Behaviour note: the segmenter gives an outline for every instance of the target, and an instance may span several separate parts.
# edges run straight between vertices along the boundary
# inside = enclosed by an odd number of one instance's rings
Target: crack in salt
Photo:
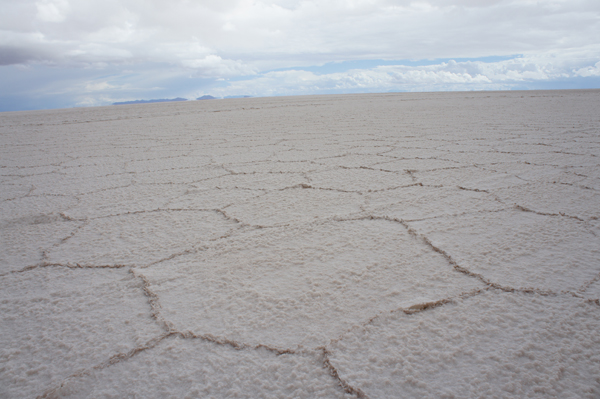
[[[394,190],[404,188],[419,186],[423,187],[424,185],[421,183],[416,183],[391,187],[381,188],[383,189],[359,190],[345,190],[332,188],[322,187],[316,187],[306,183],[303,183],[292,186],[289,186],[276,191],[282,191],[301,188],[304,189],[309,189],[327,191],[331,191],[345,193],[352,193],[362,195],[366,193],[374,193]]]
[[[89,375],[94,371],[103,369],[130,359],[142,352],[152,349],[164,340],[173,337],[178,337],[182,339],[198,339],[218,345],[223,346],[228,346],[236,350],[258,350],[263,349],[278,356],[285,355],[294,355],[305,353],[304,351],[300,352],[289,349],[283,349],[264,344],[252,345],[209,334],[195,334],[188,331],[182,332],[169,328],[165,333],[153,338],[143,345],[133,348],[127,352],[115,354],[105,361],[88,369],[79,371],[67,377],[61,382],[59,386],[49,389],[37,397],[38,399],[47,398],[58,398],[59,390],[67,385],[69,381],[78,378]],[[360,389],[353,387],[340,377],[338,370],[330,363],[327,348],[321,347],[316,350],[321,350],[323,355],[323,367],[329,371],[329,374],[337,380],[340,387],[347,393],[354,394],[359,398],[369,398]],[[161,306],[158,303],[158,297],[148,289],[149,282],[142,276],[136,276],[144,281],[144,292],[151,302],[151,307]],[[153,319],[158,320],[158,314],[152,313]]]
[[[222,215],[226,219],[233,222],[240,224],[240,227],[249,226],[249,225],[227,214],[226,212],[219,208],[200,208],[196,209],[192,208],[157,208],[155,209],[147,210],[131,211],[122,213],[107,215],[100,216],[93,218],[88,219],[90,220],[103,219],[107,218],[123,216],[145,214],[149,213],[172,212],[214,212]]]
[[[63,263],[41,262],[41,263],[30,265],[18,270],[14,270],[6,273],[0,274],[0,278],[11,274],[22,273],[41,268],[59,267],[63,267],[73,269],[119,269],[127,267],[129,265],[117,264],[93,265],[82,265],[78,263]]]
[[[557,295],[555,292],[540,290],[532,287],[530,288],[517,288],[506,286],[504,286],[489,280],[482,275],[471,271],[457,264],[455,260],[444,250],[434,245],[430,239],[425,236],[418,233],[405,222],[403,221],[397,221],[401,224],[406,227],[409,233],[418,238],[419,238],[434,251],[442,255],[455,270],[463,274],[477,279],[488,286],[508,292],[536,293],[543,296]]]
[[[38,399],[56,399],[60,397],[59,390],[63,388],[68,384],[70,380],[90,375],[93,371],[103,369],[112,365],[125,361],[146,350],[151,349],[158,345],[163,340],[170,335],[170,333],[166,333],[157,337],[153,338],[143,345],[135,348],[125,353],[119,353],[110,357],[109,359],[91,368],[78,371],[65,378],[58,386],[48,389],[40,395],[35,398]]]
[[[506,292],[536,293],[543,296],[558,295],[558,293],[551,291],[540,290],[532,287],[526,288],[517,288],[506,286],[504,286],[489,280],[482,275],[471,271],[457,264],[457,263],[447,252],[433,244],[431,240],[424,236],[408,225],[408,221],[401,219],[385,216],[378,216],[368,215],[355,218],[346,219],[340,218],[333,218],[337,221],[364,220],[384,220],[397,223],[406,228],[408,233],[419,239],[435,252],[436,252],[443,256],[447,261],[456,271],[473,278],[477,279],[486,285],[493,288],[499,289]],[[490,213],[494,211],[486,211]]]
[[[368,399],[369,397],[359,388],[354,387],[341,377],[337,369],[331,362],[329,358],[332,353],[325,347],[318,348],[322,351],[323,361],[324,367],[328,370],[330,375],[337,380],[340,386],[346,393],[355,395],[361,399]]]
[[[600,281],[600,273],[597,275],[592,279],[581,286],[577,291],[577,293],[583,294],[590,286],[599,281]]]
[[[600,299],[588,299],[586,302],[599,306],[600,306]]]
[[[484,190],[475,188],[473,189],[460,186],[456,186],[461,190],[467,191],[480,192],[481,192],[489,194],[489,192],[488,190]]]
[[[514,208],[516,209],[524,212],[528,212],[533,213],[544,216],[565,217],[577,220],[583,222],[585,222],[585,220],[575,216],[568,215],[563,212],[559,212],[558,214],[554,213],[548,213],[536,211],[522,206],[515,203]]]
[[[168,333],[175,331],[174,325],[163,318],[160,314],[161,305],[160,304],[158,295],[153,292],[150,288],[151,284],[149,280],[144,276],[140,274],[136,274],[134,269],[130,267],[129,271],[133,277],[141,280],[142,284],[142,290],[144,294],[147,298],[150,306],[150,314],[151,318],[155,320],[159,325],[163,329]]]

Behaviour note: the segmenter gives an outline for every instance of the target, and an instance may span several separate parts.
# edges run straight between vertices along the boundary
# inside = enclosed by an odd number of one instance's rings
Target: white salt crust
[[[164,210],[142,211],[94,219],[89,221],[71,238],[59,246],[50,250],[47,256],[48,261],[54,263],[74,263],[84,265],[146,265],[168,257],[174,253],[191,249],[195,246],[221,237],[231,232],[239,224],[228,219],[221,213],[211,210],[187,210]]]
[[[567,217],[542,215],[532,212],[525,212],[515,208],[503,211],[459,216],[454,216],[418,221],[408,223],[419,233],[426,237],[438,248],[442,248],[457,263],[470,271],[481,275],[488,280],[504,286],[524,289],[531,288],[543,291],[575,291],[598,274],[598,259],[600,259],[600,237],[584,222]]]
[[[383,220],[358,220],[311,225],[303,228],[286,227],[249,233],[209,249],[178,257],[138,272],[150,282],[150,289],[161,298],[161,315],[179,331],[190,331],[197,334],[206,333],[254,345],[262,343],[279,348],[317,347],[323,345],[352,326],[368,321],[374,315],[400,307],[447,297],[484,287],[480,281],[456,272],[440,254],[434,252],[399,223]]]
[[[384,94],[239,99],[7,113],[0,113],[0,398],[196,397],[432,397],[491,398],[552,397],[598,397],[600,391],[598,326],[600,307],[600,151],[599,126],[600,91]]]
[[[443,305],[413,314],[407,314],[400,311],[378,318],[368,325],[355,328],[331,345],[331,362],[341,373],[341,377],[370,397],[384,398],[521,397],[563,397],[596,398],[600,393],[600,355],[596,349],[600,344],[600,308],[576,298],[560,296],[543,297],[535,294],[510,293],[493,291],[465,299],[459,299]]]
[[[161,329],[150,317],[150,307],[143,293],[141,281],[124,269],[77,269],[41,267],[22,273],[16,273],[4,276],[0,282],[0,396],[9,398],[16,397],[30,398],[38,396],[47,388],[60,384],[65,378],[101,363],[120,353],[129,351],[144,344],[152,338],[162,333]]]
[[[162,398],[208,398],[217,397],[240,398],[309,398],[320,397],[335,398],[354,397],[340,389],[337,383],[323,367],[320,353],[278,355],[263,348],[238,350],[231,347],[216,344],[198,339],[184,339],[174,337],[164,339],[155,347],[145,350],[128,361],[94,371],[87,375],[71,379],[62,387],[50,393],[49,397],[72,398],[121,398],[125,397]]]

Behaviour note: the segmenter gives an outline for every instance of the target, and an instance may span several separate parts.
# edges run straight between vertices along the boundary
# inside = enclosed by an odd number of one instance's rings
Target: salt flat
[[[572,91],[377,94],[217,100],[10,113],[0,115],[0,398],[183,398],[228,397],[359,398],[600,397],[600,90]]]

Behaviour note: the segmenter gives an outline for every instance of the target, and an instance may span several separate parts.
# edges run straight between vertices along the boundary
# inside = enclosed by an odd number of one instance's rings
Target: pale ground
[[[200,398],[213,397],[324,398],[347,397],[388,398],[600,397],[600,91],[440,93],[321,96],[200,101],[0,114],[0,398]]]

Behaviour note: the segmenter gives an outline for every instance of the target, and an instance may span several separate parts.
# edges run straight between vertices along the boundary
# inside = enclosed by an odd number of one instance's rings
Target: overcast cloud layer
[[[431,0],[427,1],[389,0],[306,1],[288,0],[263,1],[239,0],[119,0],[0,0],[0,110],[32,109],[107,104],[123,100],[183,97],[192,99],[208,93],[215,96],[248,95],[256,96],[359,92],[557,88],[600,88],[600,2],[596,0]]]

